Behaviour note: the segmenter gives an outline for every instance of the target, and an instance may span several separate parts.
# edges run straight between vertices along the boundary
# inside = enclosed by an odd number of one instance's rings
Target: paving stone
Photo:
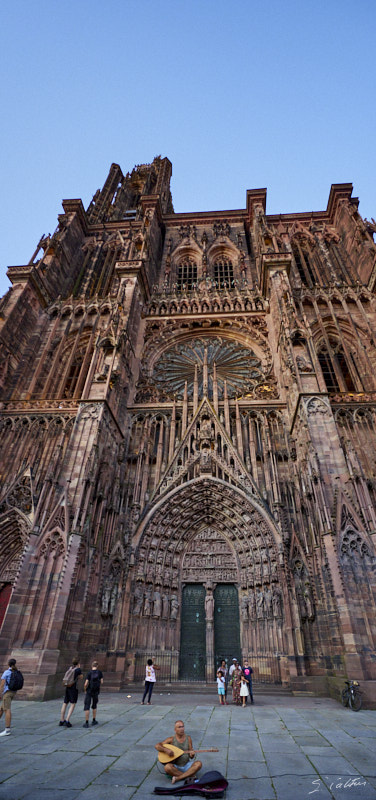
[[[311,755],[310,760],[320,775],[324,774],[339,775],[353,775],[357,774],[357,770],[355,770],[352,764],[337,754],[331,755]]]
[[[270,778],[264,778],[251,779],[240,779],[232,781],[226,791],[226,800],[275,800],[276,795]]]
[[[262,777],[269,777],[269,773],[266,762],[255,762],[245,761],[241,762],[237,761],[229,761],[227,766],[226,777],[229,781],[242,778],[252,778],[254,779]]]
[[[339,773],[331,775],[327,774],[321,777],[328,788],[335,800],[342,800],[346,797],[353,797],[357,800],[376,800],[376,788],[367,780],[360,776],[354,776],[354,783],[349,776],[344,776]],[[316,794],[311,797],[316,797]]]
[[[8,783],[4,784],[0,784],[0,800],[22,800],[27,794],[30,790],[29,784],[11,784]]]
[[[277,800],[298,800],[312,797],[315,800],[332,800],[332,796],[323,782],[318,777],[313,771],[311,775],[301,776],[290,775],[288,776],[278,776],[273,778],[273,783],[276,793]]]
[[[307,758],[300,753],[296,754],[285,753],[283,754],[274,753],[271,755],[265,754],[267,763],[271,776],[286,775],[306,775],[312,773],[312,767]]]
[[[79,796],[80,800],[129,800],[134,794],[135,790],[134,787],[128,787],[112,785],[106,786],[102,785],[92,785],[85,789]]]

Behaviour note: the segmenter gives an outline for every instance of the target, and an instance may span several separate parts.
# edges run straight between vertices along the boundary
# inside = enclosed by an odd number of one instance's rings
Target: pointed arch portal
[[[267,655],[287,652],[286,632],[282,625],[285,601],[283,588],[285,582],[278,559],[279,534],[266,510],[234,484],[208,476],[202,476],[173,489],[160,498],[139,526],[133,541],[135,560],[132,582],[130,586],[131,607],[128,648],[134,651],[171,651],[177,654],[177,669],[181,678],[213,680],[217,659],[260,653]]]

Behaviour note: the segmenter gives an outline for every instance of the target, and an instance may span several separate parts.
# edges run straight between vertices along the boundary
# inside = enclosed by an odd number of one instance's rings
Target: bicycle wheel
[[[341,699],[343,706],[347,707],[349,703],[349,691],[346,687],[346,689],[343,689],[341,693]]]
[[[351,709],[356,712],[360,710],[362,705],[362,696],[360,692],[356,692],[352,691],[351,693],[350,691],[349,701]]]

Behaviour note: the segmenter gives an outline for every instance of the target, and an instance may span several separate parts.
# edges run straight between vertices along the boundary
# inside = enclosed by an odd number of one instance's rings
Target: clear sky
[[[112,162],[118,162],[125,173],[138,163],[151,161],[155,155],[168,156],[173,165],[172,193],[175,211],[244,208],[247,188],[267,187],[267,213],[326,209],[331,183],[352,182],[364,217],[376,217],[375,179],[376,125],[375,35],[376,0],[231,0],[19,0],[3,0],[0,15],[1,104],[0,265],[0,295],[8,286],[6,266],[27,263],[41,235],[55,230],[63,198],[81,197],[86,207],[97,188],[102,186]]]

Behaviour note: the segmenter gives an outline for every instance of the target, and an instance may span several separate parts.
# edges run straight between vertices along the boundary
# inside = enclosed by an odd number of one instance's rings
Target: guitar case
[[[208,798],[222,798],[229,783],[219,771],[210,771],[202,775],[198,781],[189,783],[179,783],[167,788],[163,787],[154,787],[154,793],[160,795],[169,795],[169,794],[181,796],[188,795],[199,795]]]

